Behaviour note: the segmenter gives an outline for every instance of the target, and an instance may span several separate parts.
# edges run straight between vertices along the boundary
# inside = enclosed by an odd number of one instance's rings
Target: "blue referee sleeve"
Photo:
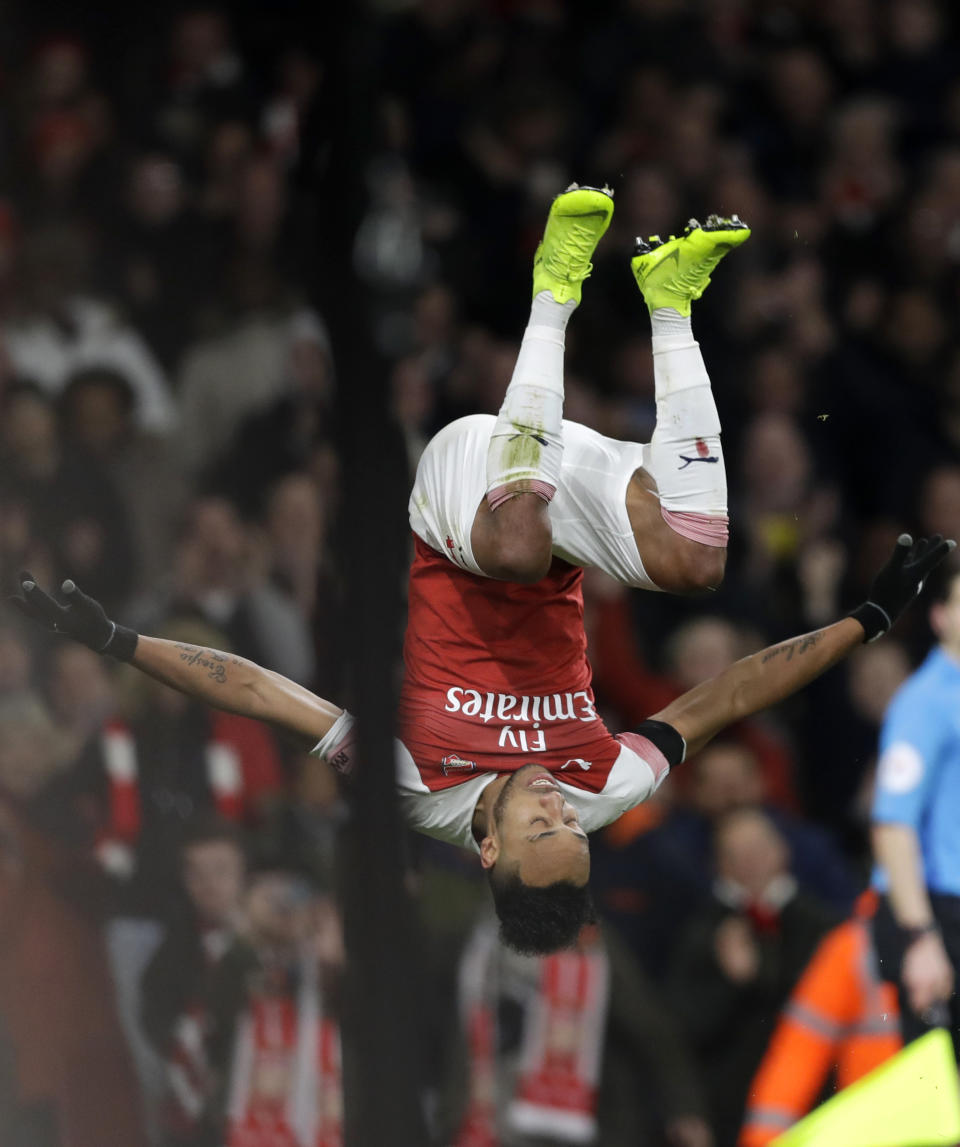
[[[947,729],[938,705],[932,702],[928,692],[907,687],[900,692],[889,708],[881,733],[876,786],[872,815],[873,823],[899,823],[918,829],[923,817],[940,764]]]

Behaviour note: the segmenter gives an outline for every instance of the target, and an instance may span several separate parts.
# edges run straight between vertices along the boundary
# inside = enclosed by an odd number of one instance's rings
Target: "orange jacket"
[[[832,1068],[837,1091],[854,1082],[900,1049],[899,1017],[895,987],[880,980],[868,922],[862,911],[830,932],[822,941],[788,1001],[750,1089],[738,1147],[765,1147],[810,1110],[817,1100]]]

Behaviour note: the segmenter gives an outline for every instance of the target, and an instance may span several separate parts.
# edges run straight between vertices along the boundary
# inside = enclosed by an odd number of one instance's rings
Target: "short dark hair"
[[[526,885],[515,870],[504,876],[491,869],[490,884],[500,925],[500,939],[505,945],[521,955],[542,956],[573,945],[585,925],[596,921],[595,909],[588,885],[579,886],[565,880],[541,887]]]

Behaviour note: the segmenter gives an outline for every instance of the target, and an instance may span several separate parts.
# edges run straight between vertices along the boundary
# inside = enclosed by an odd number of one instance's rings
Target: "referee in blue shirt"
[[[955,991],[957,970],[960,966],[960,569],[953,565],[934,574],[930,622],[939,642],[916,672],[899,689],[889,707],[882,727],[875,800],[872,815],[872,837],[876,864],[875,883],[886,894],[876,920],[876,941],[885,979],[899,984],[904,1040],[915,1038],[933,1025],[949,1023],[956,1045],[960,1045],[960,1009]]]

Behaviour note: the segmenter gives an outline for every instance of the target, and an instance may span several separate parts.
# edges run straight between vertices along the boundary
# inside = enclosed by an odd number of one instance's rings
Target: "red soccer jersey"
[[[404,649],[406,671],[399,709],[399,738],[410,752],[426,787],[434,793],[482,773],[514,771],[527,764],[538,764],[580,789],[600,793],[622,747],[596,714],[583,623],[582,570],[556,559],[546,578],[530,586],[478,577],[461,569],[415,536],[416,553],[409,581],[409,617]]]

